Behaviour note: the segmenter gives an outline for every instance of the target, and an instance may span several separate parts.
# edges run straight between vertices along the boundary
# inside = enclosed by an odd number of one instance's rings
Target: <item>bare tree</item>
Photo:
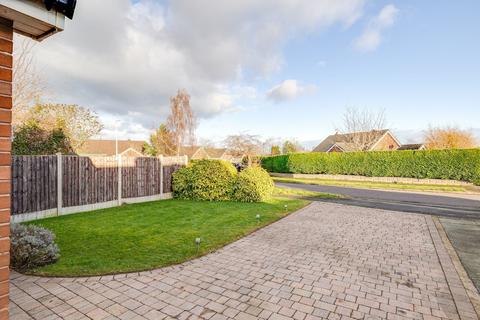
[[[336,131],[344,135],[345,142],[352,144],[356,150],[363,151],[367,150],[371,145],[371,144],[378,136],[378,131],[385,129],[387,124],[386,121],[385,110],[374,111],[369,109],[347,108],[343,115],[343,127],[342,127]]]
[[[167,127],[172,135],[176,149],[177,147],[176,154],[180,155],[180,148],[185,145],[193,145],[195,142],[195,132],[197,125],[196,118],[190,106],[190,96],[186,90],[183,89],[178,91],[176,96],[172,97],[170,100],[171,113],[167,119]]]
[[[44,81],[40,76],[35,67],[34,54],[33,54],[35,43],[31,40],[22,36],[15,44],[16,46],[14,51],[13,62],[15,68],[13,68],[13,79],[12,98],[13,102],[12,119],[13,126],[17,126],[25,122],[28,117],[28,114],[33,104],[40,101],[45,92],[45,85]]]
[[[428,149],[460,149],[473,148],[477,146],[477,142],[474,136],[471,131],[462,130],[456,127],[448,126],[444,127],[430,127],[426,130],[424,134],[425,144]]]
[[[262,144],[260,140],[257,135],[241,134],[236,135],[232,135],[228,137],[225,141],[225,145],[235,157],[247,157],[248,163],[250,166],[252,163],[252,157],[259,155],[262,151]]]
[[[207,138],[202,138],[198,141],[198,145],[203,147],[206,148],[216,148],[216,146],[215,142]]]

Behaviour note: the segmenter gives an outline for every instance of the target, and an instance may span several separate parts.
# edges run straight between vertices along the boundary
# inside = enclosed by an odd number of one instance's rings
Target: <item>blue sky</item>
[[[400,2],[378,1],[367,6],[366,15],[350,28],[335,27],[325,31],[300,36],[289,42],[284,51],[285,65],[279,73],[266,80],[252,81],[256,87],[265,90],[285,79],[294,79],[317,86],[316,91],[293,100],[280,103],[268,101],[245,101],[245,111],[224,114],[203,122],[200,127],[200,132],[205,135],[216,135],[219,127],[232,133],[242,130],[265,136],[276,136],[293,137],[302,140],[315,140],[327,135],[341,125],[341,117],[346,107],[363,107],[386,110],[388,123],[394,130],[422,130],[431,125],[456,125],[466,128],[480,127],[480,43],[480,21],[480,1],[469,1],[462,6],[450,1],[404,1]],[[383,33],[383,42],[372,52],[358,52],[351,43],[360,34],[370,18],[379,12],[384,6],[393,3],[399,11],[394,25]]]
[[[145,139],[153,128],[163,122],[168,112],[169,98],[180,88],[185,88],[192,94],[192,105],[199,118],[198,137],[220,141],[228,135],[242,132],[259,135],[264,138],[294,138],[300,141],[318,140],[335,131],[341,124],[341,116],[347,107],[368,108],[374,110],[385,109],[389,127],[399,133],[401,140],[421,140],[420,132],[429,126],[452,125],[480,131],[480,18],[480,2],[475,0],[462,1],[462,5],[451,1],[298,0],[231,0],[178,0],[172,1],[140,0],[133,2],[127,0],[79,1],[75,18],[54,41],[47,40],[39,46],[38,62],[55,94],[54,101],[84,105],[99,113],[106,127],[101,136],[110,139],[118,122],[121,138]]]

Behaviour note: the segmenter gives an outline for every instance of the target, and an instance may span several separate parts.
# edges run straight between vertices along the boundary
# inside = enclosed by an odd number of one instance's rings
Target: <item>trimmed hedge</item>
[[[187,166],[176,171],[173,175],[173,181],[172,185],[174,197],[182,199],[215,201],[231,199],[233,187],[237,176],[237,172],[234,166],[229,162],[218,160],[199,160],[191,163]]]
[[[272,179],[266,171],[260,167],[249,167],[239,173],[233,191],[233,199],[240,202],[260,202],[266,200],[272,196],[274,188],[274,184]]]
[[[261,159],[262,167],[270,172],[289,173],[359,175],[373,177],[403,177],[423,179],[450,179],[470,182],[480,185],[480,149],[456,149],[452,150],[401,151],[363,152],[341,153],[302,153],[265,157]]]

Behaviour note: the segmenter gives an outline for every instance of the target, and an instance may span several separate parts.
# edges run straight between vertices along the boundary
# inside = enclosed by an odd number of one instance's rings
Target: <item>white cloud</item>
[[[286,80],[281,83],[277,85],[270,89],[267,93],[267,97],[272,100],[276,102],[281,102],[294,99],[300,95],[307,93],[312,92],[316,90],[316,85],[309,85],[303,86],[299,84],[297,80]]]
[[[256,92],[243,84],[253,79],[262,78],[280,70],[283,64],[282,48],[296,34],[317,31],[336,24],[349,26],[360,17],[366,0],[261,0],[172,0],[163,5],[155,0],[141,0],[134,3],[129,0],[83,0],[78,2],[74,21],[68,21],[65,31],[41,43],[38,47],[38,61],[48,80],[58,102],[76,103],[90,107],[102,114],[108,114],[116,118],[121,118],[127,123],[138,123],[145,128],[158,124],[168,112],[169,97],[175,94],[179,88],[185,88],[191,93],[193,110],[202,118],[237,109],[241,99],[254,99]]]
[[[374,51],[382,42],[382,32],[387,29],[394,25],[397,16],[399,11],[393,4],[389,4],[382,8],[378,15],[371,19],[361,35],[355,40],[354,45],[357,50],[364,52]]]

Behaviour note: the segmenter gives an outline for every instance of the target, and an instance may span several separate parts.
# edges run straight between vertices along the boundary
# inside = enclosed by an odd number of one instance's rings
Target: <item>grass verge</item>
[[[360,188],[373,189],[382,189],[405,190],[426,191],[449,192],[468,192],[467,187],[451,185],[420,185],[412,184],[392,183],[357,181],[334,180],[320,179],[287,178],[277,177],[273,177],[274,181],[278,182],[293,183],[317,185],[323,185],[336,186]]]
[[[57,263],[34,270],[30,273],[46,276],[90,276],[147,270],[183,262],[215,250],[287,215],[307,205],[310,202],[300,199],[274,198],[267,202],[259,203],[217,202],[177,200],[168,200],[130,205],[29,222],[47,228],[55,233],[61,256]],[[195,246],[196,237],[201,237],[201,244],[198,252]],[[257,213],[261,215],[260,222],[255,221]]]
[[[299,189],[280,187],[275,187],[274,194],[278,196],[292,197],[301,198],[334,198],[336,199],[341,198],[345,198],[341,195],[334,194],[312,191]]]

